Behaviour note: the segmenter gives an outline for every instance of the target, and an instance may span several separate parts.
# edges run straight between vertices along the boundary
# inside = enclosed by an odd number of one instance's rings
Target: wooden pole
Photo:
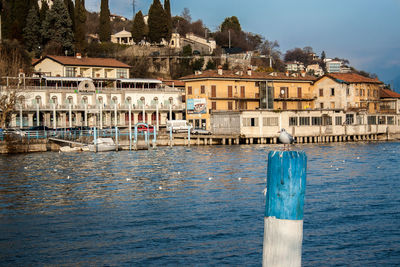
[[[264,266],[301,266],[301,257],[303,228],[303,211],[306,181],[306,172],[307,158],[305,152],[289,151],[271,151],[268,156],[267,187],[265,216],[264,221],[263,265]]]

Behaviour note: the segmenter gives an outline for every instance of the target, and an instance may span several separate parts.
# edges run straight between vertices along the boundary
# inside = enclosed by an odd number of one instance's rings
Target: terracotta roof
[[[248,75],[244,70],[242,74],[238,74],[232,71],[224,70],[222,75],[219,75],[217,71],[213,70],[203,71],[201,74],[196,74],[185,76],[180,78],[180,80],[186,80],[209,79],[238,79],[261,80],[281,80],[304,81],[314,82],[317,78],[313,76],[305,75],[305,77],[298,75],[295,77],[291,75],[288,76],[284,73],[277,73],[279,72],[272,73],[258,72],[252,71],[252,75]]]
[[[400,94],[395,92],[388,89],[381,89],[381,98],[400,98]]]
[[[167,85],[173,87],[171,86],[180,87],[185,87],[185,83],[183,81],[177,80],[162,80],[163,83]]]
[[[326,76],[336,80],[339,82],[350,83],[374,83],[380,84],[384,83],[380,81],[376,78],[376,79],[369,78],[355,73],[328,73],[330,74],[326,74]]]
[[[34,65],[41,59],[37,59],[33,58],[32,61],[32,65]]]
[[[47,55],[47,56],[37,61],[32,63],[32,65],[35,65],[47,58],[49,58],[63,65],[78,66],[88,66],[107,67],[130,68],[131,66],[112,58],[92,58],[82,57],[82,58],[63,56],[57,56]]]

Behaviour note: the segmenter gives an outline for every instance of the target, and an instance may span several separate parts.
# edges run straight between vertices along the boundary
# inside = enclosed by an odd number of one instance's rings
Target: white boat
[[[80,147],[76,147],[62,146],[64,147],[60,147],[60,151],[63,152],[78,152],[82,151],[82,148]]]
[[[111,138],[99,138],[92,142],[94,143],[89,145],[89,150],[93,152],[98,152],[111,151],[116,150],[116,145],[113,139]]]

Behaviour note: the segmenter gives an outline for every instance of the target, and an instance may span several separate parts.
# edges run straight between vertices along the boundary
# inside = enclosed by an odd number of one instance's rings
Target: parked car
[[[193,134],[204,135],[210,135],[212,134],[211,131],[203,129],[197,128],[193,128],[195,129],[191,129],[191,133]]]
[[[149,126],[148,128],[144,125],[140,125],[137,127],[137,131],[140,132],[148,131],[148,132],[152,133],[154,132],[154,128],[153,126]]]

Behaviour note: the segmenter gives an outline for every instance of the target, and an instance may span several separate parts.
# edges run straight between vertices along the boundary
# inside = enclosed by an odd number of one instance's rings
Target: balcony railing
[[[36,110],[39,108],[39,110],[70,110],[70,104],[55,104],[57,105],[49,104],[43,104],[38,106],[35,104],[31,105],[23,105],[21,110]],[[100,108],[104,110],[115,110],[115,104],[105,105],[106,104],[100,105],[101,104],[91,105],[80,104],[78,105],[71,105],[71,110],[84,110],[86,109],[91,110],[95,109],[100,111]],[[185,110],[185,104],[172,104],[171,107],[172,110]],[[117,110],[129,110],[129,104],[117,104],[116,106]],[[159,104],[158,107],[159,110],[170,110],[170,105]],[[143,105],[137,105],[133,104],[131,107],[131,110],[143,110]],[[146,110],[154,110],[158,109],[156,105],[145,105],[144,108]],[[18,112],[21,108],[21,106],[17,106],[16,109]]]

